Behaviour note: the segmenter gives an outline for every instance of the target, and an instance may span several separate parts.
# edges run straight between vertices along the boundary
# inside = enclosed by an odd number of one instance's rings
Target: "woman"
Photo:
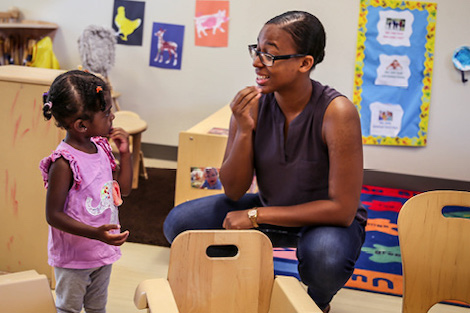
[[[366,219],[366,210],[359,204],[363,171],[362,147],[359,116],[353,104],[345,97],[335,90],[310,79],[310,73],[324,58],[325,32],[319,20],[308,12],[290,11],[276,17],[267,22],[259,33],[258,44],[248,46],[255,70],[257,86],[246,87],[237,94],[231,103],[232,115],[227,146],[220,174],[225,194],[198,199],[181,204],[172,210],[165,221],[164,232],[170,243],[178,233],[190,229],[242,229],[257,228],[269,236],[274,246],[296,247],[299,264],[299,275],[308,288],[309,295],[324,312],[329,312],[331,299],[344,285],[352,274],[364,240]],[[246,194],[255,173],[260,194]]]

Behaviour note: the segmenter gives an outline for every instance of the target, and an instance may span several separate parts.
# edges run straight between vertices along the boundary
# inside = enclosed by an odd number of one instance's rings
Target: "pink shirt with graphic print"
[[[117,182],[113,180],[112,171],[116,169],[116,164],[109,144],[105,138],[97,137],[92,138],[97,148],[97,153],[89,154],[76,149],[62,141],[51,155],[43,159],[40,164],[40,168],[46,188],[48,184],[48,174],[51,164],[56,160],[61,157],[68,161],[73,174],[74,181],[65,201],[64,212],[72,218],[85,224],[97,227],[106,224],[119,224],[117,205],[121,204],[119,188]],[[49,264],[54,267],[81,269],[98,267],[114,263],[121,257],[120,247],[109,245],[100,241],[70,234],[49,226],[48,252]]]

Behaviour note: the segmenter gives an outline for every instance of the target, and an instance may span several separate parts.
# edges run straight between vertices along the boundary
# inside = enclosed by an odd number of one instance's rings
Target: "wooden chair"
[[[17,313],[29,313],[33,312],[38,313],[57,313],[54,300],[47,277],[39,274],[34,270],[29,270],[27,271],[19,272],[8,274],[0,275],[0,312]]]
[[[280,312],[286,313],[297,312],[322,312],[308,295],[297,279],[293,277],[281,276],[274,277],[272,246],[267,236],[256,230],[202,230],[198,231],[187,231],[177,236],[171,246],[168,278],[145,280],[138,285],[134,298],[134,303],[139,310],[147,308],[152,312],[164,312],[168,313],[179,312],[210,313],[269,312],[273,313]],[[226,249],[227,253],[221,257],[217,257],[210,251],[214,249]]]
[[[110,28],[92,25],[85,28],[79,39],[79,50],[82,61],[83,68],[97,74],[101,75],[108,83],[111,89],[113,99],[115,119],[112,124],[116,127],[120,127],[130,134],[131,140],[133,170],[132,189],[138,188],[138,180],[140,174],[147,180],[147,173],[144,164],[143,152],[141,150],[141,138],[142,134],[147,128],[147,123],[136,113],[131,111],[121,110],[118,100],[120,93],[113,89],[112,85],[108,76],[108,73],[111,69],[114,62],[116,40],[114,31]],[[115,151],[115,147],[112,143],[112,145]]]
[[[445,217],[442,212],[443,207],[448,206],[470,207],[470,192],[458,191],[431,191],[414,196],[403,205],[398,218],[398,229],[403,268],[404,290],[402,313],[416,313],[427,312],[436,303],[447,300],[459,300],[470,304],[470,250],[467,245],[470,237],[470,219]]]
[[[128,132],[130,136],[130,140],[132,156],[133,170],[132,188],[134,189],[138,188],[138,182],[139,176],[143,176],[146,180],[148,177],[146,169],[145,169],[143,152],[141,150],[141,138],[142,134],[147,128],[147,123],[141,119],[139,115],[131,111],[122,110],[114,112],[115,118],[112,124],[116,127],[120,127]]]

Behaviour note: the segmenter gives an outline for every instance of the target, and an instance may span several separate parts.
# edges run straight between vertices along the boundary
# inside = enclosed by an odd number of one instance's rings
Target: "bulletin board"
[[[427,141],[428,122],[432,80],[437,3],[388,0],[360,0],[360,7],[353,97],[353,101],[360,114],[362,131],[363,144],[375,145],[425,146]]]

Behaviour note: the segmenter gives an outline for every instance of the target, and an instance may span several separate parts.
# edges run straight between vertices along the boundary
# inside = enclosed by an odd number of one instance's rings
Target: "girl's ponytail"
[[[51,101],[47,101],[48,95],[47,91],[46,93],[43,94],[43,115],[46,120],[50,120],[52,116],[52,103]]]

